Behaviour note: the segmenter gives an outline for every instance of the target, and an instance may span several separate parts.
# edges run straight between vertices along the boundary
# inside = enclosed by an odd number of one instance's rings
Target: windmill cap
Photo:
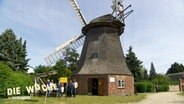
[[[110,14],[106,14],[108,15],[99,16],[101,17],[96,18],[89,23],[89,24],[84,27],[83,26],[82,33],[85,34],[92,28],[99,27],[100,26],[104,26],[111,27],[119,29],[120,34],[123,33],[125,24],[118,20],[112,15]]]

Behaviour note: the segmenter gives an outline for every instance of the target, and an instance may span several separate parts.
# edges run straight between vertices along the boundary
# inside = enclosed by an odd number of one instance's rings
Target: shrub
[[[12,83],[11,87],[20,87],[21,89],[21,95],[23,95],[28,94],[24,92],[28,92],[26,90],[26,86],[31,85],[33,85],[33,81],[32,81],[31,77],[30,77],[25,74],[16,72],[17,73],[13,72],[11,78],[13,79],[10,81],[13,81],[13,85]]]
[[[159,91],[168,91],[169,89],[169,85],[159,85]]]
[[[0,63],[0,95],[1,97],[6,95],[6,88],[10,85],[9,80],[11,76],[11,69],[6,65]]]
[[[153,83],[149,82],[137,82],[135,85],[137,92],[142,92],[140,93],[147,92],[154,92],[155,90],[155,85]]]
[[[147,86],[146,82],[137,82],[135,85],[137,92],[141,92],[142,93],[146,92],[147,88]]]
[[[0,63],[0,97],[7,97],[7,88],[20,87],[21,87],[21,95],[22,95],[26,94],[24,93],[26,89],[25,86],[33,84],[33,82],[31,78],[31,77],[28,76],[24,73],[16,72],[12,71],[12,69],[7,65]]]
[[[152,80],[152,84],[153,83],[156,85],[167,85],[171,84],[171,82],[170,78],[166,75],[159,74]]]
[[[147,88],[146,92],[154,92],[155,90],[155,85],[153,83],[147,82]]]

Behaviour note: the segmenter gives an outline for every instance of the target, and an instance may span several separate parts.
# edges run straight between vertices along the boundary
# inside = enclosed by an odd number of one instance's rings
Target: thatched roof
[[[77,75],[88,74],[127,74],[132,75],[126,64],[124,55],[120,40],[120,35],[123,31],[121,30],[124,28],[124,24],[120,21],[116,20],[112,15],[105,15],[91,21],[88,25],[84,27],[82,31],[86,36],[84,44],[79,63],[78,68],[80,70],[77,74]]]
[[[112,27],[116,28],[119,32],[119,36],[120,35],[124,32],[124,28],[125,24],[120,21],[110,14],[106,14],[108,15],[104,15],[97,18],[93,20],[87,25],[84,27],[83,26],[82,33],[85,34],[89,31],[87,30],[90,30],[92,28],[98,27],[103,25],[108,27]]]

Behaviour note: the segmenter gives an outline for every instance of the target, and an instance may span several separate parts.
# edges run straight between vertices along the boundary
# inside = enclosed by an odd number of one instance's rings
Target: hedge
[[[21,95],[25,95],[26,90],[25,86],[30,85],[34,84],[33,83],[33,80],[30,78],[32,77],[30,77],[24,73],[16,72],[12,71],[12,69],[7,65],[0,63],[0,97],[7,97],[7,88],[20,87],[21,89]]]
[[[169,85],[159,85],[159,91],[168,91],[169,89]]]
[[[137,92],[139,92],[143,93],[147,91],[147,86],[146,82],[137,82],[135,85]]]
[[[140,93],[149,92],[154,92],[155,90],[155,84],[154,84],[150,82],[137,82],[136,84],[135,82],[135,87],[136,89],[135,90]],[[162,84],[164,85],[158,85],[158,91],[168,91],[169,89],[169,85]]]
[[[145,92],[154,92],[155,90],[155,85],[153,83],[147,82],[147,91]]]
[[[155,90],[155,85],[153,83],[149,82],[137,82],[135,85],[137,92],[143,93],[146,92],[154,92]]]

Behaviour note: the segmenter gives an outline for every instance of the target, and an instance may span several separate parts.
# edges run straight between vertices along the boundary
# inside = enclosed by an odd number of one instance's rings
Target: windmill
[[[51,53],[44,57],[45,62],[50,66],[57,62],[59,60],[63,58],[63,55],[66,49],[69,48],[76,49],[83,45],[85,40],[85,35],[81,33],[80,35],[77,35],[72,38],[64,43],[55,48]],[[112,15],[115,15],[116,19],[119,19],[120,21],[124,21],[124,20],[127,16],[133,12],[133,10],[129,11],[125,13],[124,13],[127,9],[131,7],[131,5],[130,5],[124,9],[119,7],[121,6],[117,3],[121,3],[120,0],[113,0],[113,5],[111,7],[113,10]],[[76,13],[78,17],[79,18],[81,23],[83,26],[87,25],[87,22],[80,8],[79,7],[78,2],[77,4],[76,0],[70,0],[70,3],[72,7]]]
[[[74,74],[73,78],[77,79],[79,86],[77,89],[79,94],[100,95],[115,95],[119,96],[126,95],[134,95],[134,78],[132,74],[128,68],[126,64],[125,57],[121,46],[120,37],[124,30],[125,24],[124,20],[127,16],[133,12],[133,10],[126,12],[126,10],[132,6],[130,5],[124,8],[120,0],[113,0],[113,4],[111,7],[114,11],[110,14],[105,15],[95,18],[91,22],[87,23],[76,1],[74,0],[70,0],[71,4],[81,21],[84,26],[82,29],[82,34],[78,35],[56,48],[56,50],[44,58],[48,65],[51,65],[62,58],[66,48],[72,48],[76,49],[83,45],[81,56],[77,65],[78,69]]]

